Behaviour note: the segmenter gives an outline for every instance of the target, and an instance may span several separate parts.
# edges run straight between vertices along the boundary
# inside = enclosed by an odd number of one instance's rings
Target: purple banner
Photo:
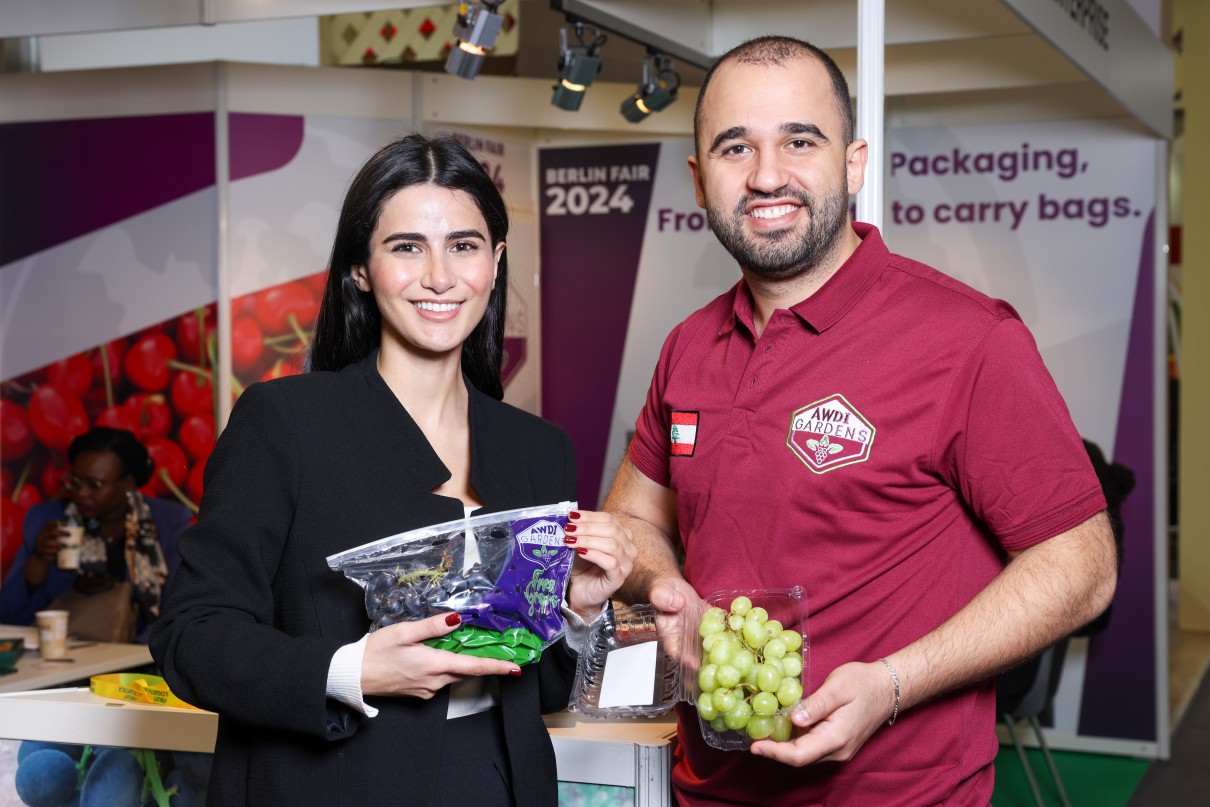
[[[215,184],[214,114],[206,113],[0,124],[0,222],[0,267]]]
[[[659,150],[659,143],[610,147],[546,149],[539,154],[541,218],[542,415],[567,430],[575,447],[579,472],[578,504],[587,509],[596,508],[603,464]]]
[[[1144,229],[1113,458],[1108,458],[1133,470],[1136,485],[1121,507],[1124,543],[1122,567],[1108,629],[1090,639],[1078,732],[1082,735],[1131,739],[1153,742],[1159,741],[1154,708],[1123,708],[1125,692],[1134,704],[1154,703],[1156,690],[1155,575],[1154,546],[1166,539],[1153,533],[1155,469],[1153,460],[1154,388],[1154,210]]]

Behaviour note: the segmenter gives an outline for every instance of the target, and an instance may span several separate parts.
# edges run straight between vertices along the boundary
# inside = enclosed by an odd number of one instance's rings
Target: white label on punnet
[[[613,650],[607,655],[603,674],[598,708],[608,708],[622,706],[648,706],[653,704],[658,641],[653,640]]]

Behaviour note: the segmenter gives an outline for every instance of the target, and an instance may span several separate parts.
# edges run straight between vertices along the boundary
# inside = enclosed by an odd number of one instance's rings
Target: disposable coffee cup
[[[70,614],[65,610],[38,611],[35,615],[35,622],[39,635],[39,649],[41,657],[45,659],[55,659],[67,657],[68,618]]]
[[[83,541],[84,527],[75,525],[69,525],[61,528],[61,533],[59,539],[59,548],[57,558],[57,564],[60,569],[74,571],[79,569],[80,563],[80,549]]]

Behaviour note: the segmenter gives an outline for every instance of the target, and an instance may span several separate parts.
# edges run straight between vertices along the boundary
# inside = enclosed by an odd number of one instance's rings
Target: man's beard
[[[750,193],[739,201],[729,216],[710,204],[706,209],[708,221],[717,238],[742,267],[765,279],[772,280],[791,280],[813,270],[834,250],[844,229],[849,200],[843,184],[822,198],[822,205],[806,192],[782,192],[775,195]],[[750,202],[762,198],[782,200],[791,199],[803,206],[809,215],[806,229],[797,240],[789,229],[746,237],[743,228],[746,208]]]

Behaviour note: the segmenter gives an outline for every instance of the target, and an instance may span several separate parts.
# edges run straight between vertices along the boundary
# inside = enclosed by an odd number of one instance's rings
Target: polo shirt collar
[[[870,288],[883,270],[889,257],[889,253],[876,227],[867,223],[853,222],[852,228],[862,241],[856,250],[827,282],[813,294],[790,309],[809,327],[818,332],[823,332],[839,321]],[[746,283],[741,280],[735,288],[733,300],[733,316],[728,319],[720,330],[720,335],[730,332],[738,321],[751,333],[755,335],[753,299]]]

